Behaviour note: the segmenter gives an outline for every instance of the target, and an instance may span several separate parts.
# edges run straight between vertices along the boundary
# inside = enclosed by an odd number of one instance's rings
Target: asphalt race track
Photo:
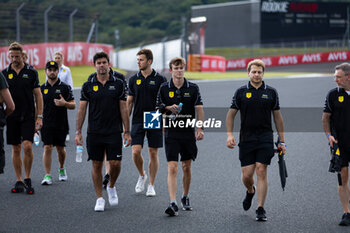
[[[138,175],[132,161],[130,148],[124,150],[121,174],[117,182],[119,205],[113,208],[109,206],[105,190],[106,211],[98,214],[93,211],[96,199],[91,178],[91,163],[86,161],[87,155],[85,150],[83,163],[75,163],[75,147],[73,142],[76,110],[69,112],[71,141],[67,143],[67,156],[66,165],[68,177],[68,182],[58,182],[58,165],[56,153],[54,153],[52,171],[54,182],[52,186],[40,186],[44,173],[42,159],[43,147],[34,147],[34,160],[32,172],[32,180],[36,193],[32,196],[25,194],[11,194],[10,190],[16,181],[11,162],[11,151],[9,146],[5,146],[7,163],[4,174],[0,175],[0,232],[179,232],[349,232],[349,228],[337,226],[343,213],[338,197],[336,175],[328,172],[329,160],[329,150],[325,135],[318,128],[310,132],[303,130],[299,132],[291,131],[286,133],[287,152],[286,161],[289,175],[285,191],[281,189],[278,172],[277,158],[273,158],[269,171],[269,191],[265,205],[268,222],[255,222],[256,195],[251,210],[244,211],[241,204],[246,191],[240,180],[240,166],[238,158],[238,149],[231,150],[226,148],[226,132],[206,132],[204,141],[198,142],[199,153],[197,159],[193,164],[193,172],[190,199],[194,209],[190,212],[179,211],[179,217],[168,217],[163,213],[168,204],[167,177],[167,164],[165,158],[164,149],[160,149],[159,156],[160,165],[155,188],[157,196],[152,198],[136,194],[134,190]],[[293,79],[285,77],[266,79],[266,83],[276,88],[279,92],[281,108],[301,109],[322,109],[325,97],[329,89],[335,87],[332,77],[304,78]],[[228,108],[234,91],[239,87],[247,83],[248,79],[230,80],[215,82],[198,82],[205,107]],[[292,117],[299,117],[298,123],[300,128],[307,127],[310,119],[304,119],[302,113]],[[178,180],[178,204],[182,193],[181,168],[179,169]],[[321,113],[313,117],[312,121],[321,126]],[[74,91],[76,100],[81,96],[78,89]],[[146,147],[143,151],[147,163]],[[289,114],[282,116],[288,121]],[[325,72],[332,73],[332,67]],[[86,139],[86,128],[83,135]]]

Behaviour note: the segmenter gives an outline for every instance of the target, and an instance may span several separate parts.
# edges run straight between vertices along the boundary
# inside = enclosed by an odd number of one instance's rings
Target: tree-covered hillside
[[[44,41],[44,12],[50,5],[54,6],[48,14],[49,42],[54,42],[69,41],[69,15],[75,8],[79,9],[77,13],[74,17],[74,41],[86,41],[92,23],[96,16],[98,19],[98,43],[104,43],[115,44],[115,31],[119,29],[120,42],[122,47],[128,47],[144,43],[148,43],[154,41],[159,41],[166,36],[170,38],[180,36],[183,25],[182,17],[188,19],[190,16],[191,6],[224,2],[232,2],[232,0],[180,0],[176,1],[168,0],[150,0],[146,1],[142,0],[53,0],[49,1],[31,0],[27,1],[13,0],[2,0],[0,3],[0,19],[2,23],[0,26],[0,43],[5,44],[16,39],[16,10],[22,2],[27,2],[20,11],[21,33],[21,42],[26,43],[38,43]]]

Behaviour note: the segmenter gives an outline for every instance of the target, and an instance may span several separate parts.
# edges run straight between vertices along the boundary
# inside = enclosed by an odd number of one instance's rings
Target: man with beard
[[[59,163],[59,181],[67,181],[67,174],[64,165],[66,156],[65,145],[65,140],[68,129],[68,122],[67,109],[75,109],[75,103],[71,88],[70,86],[63,82],[58,78],[59,68],[58,64],[54,61],[49,61],[46,65],[45,72],[48,78],[45,84],[41,85],[41,90],[43,97],[44,103],[43,122],[43,126],[41,130],[42,140],[44,144],[43,162],[46,173],[41,183],[43,185],[51,185],[52,183],[51,169],[52,155],[52,149],[55,145],[57,151]]]
[[[136,193],[142,193],[147,179],[147,175],[144,169],[144,161],[141,152],[143,147],[145,135],[147,136],[149,157],[149,175],[150,177],[146,195],[151,197],[156,195],[154,184],[159,165],[158,158],[158,148],[163,147],[162,130],[160,129],[143,129],[143,115],[145,111],[155,111],[157,94],[160,86],[163,83],[167,80],[150,67],[153,61],[153,55],[151,50],[147,49],[142,49],[137,54],[137,61],[140,71],[129,79],[129,95],[127,100],[129,113],[131,115],[133,109],[132,129],[131,133],[132,141],[132,152],[133,160],[138,171],[139,177],[135,189]]]
[[[40,130],[42,126],[42,120],[43,102],[39,84],[38,75],[37,71],[31,66],[23,62],[23,48],[19,43],[15,42],[9,46],[9,57],[11,62],[9,66],[5,69],[2,72],[8,82],[10,92],[16,107],[15,111],[11,115],[7,117],[7,144],[12,145],[12,161],[16,175],[17,181],[11,193],[18,193],[22,192],[26,189],[27,194],[34,194],[34,189],[32,186],[30,177],[33,159],[32,143],[33,141],[34,132]],[[22,145],[24,154],[23,159],[25,174],[25,179],[23,184],[22,171],[22,164],[21,153]]]
[[[91,80],[84,83],[81,90],[81,97],[76,122],[76,132],[75,141],[76,145],[83,145],[83,138],[81,132],[85,117],[88,105],[89,105],[88,114],[88,126],[86,143],[89,158],[87,159],[92,161],[92,177],[97,197],[96,203],[94,211],[104,211],[105,205],[105,201],[102,195],[102,173],[103,161],[106,153],[107,160],[110,166],[110,178],[107,189],[110,206],[114,206],[118,205],[118,198],[115,184],[121,170],[122,150],[122,139],[121,135],[124,126],[124,131],[123,135],[126,146],[130,146],[131,140],[129,129],[129,119],[123,82],[109,73],[109,56],[104,52],[99,52],[94,55],[93,60],[96,70],[96,74]]]

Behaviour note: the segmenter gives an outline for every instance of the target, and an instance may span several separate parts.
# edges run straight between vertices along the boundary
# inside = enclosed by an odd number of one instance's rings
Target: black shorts
[[[242,167],[254,164],[257,162],[268,165],[271,163],[271,159],[273,158],[274,154],[274,147],[273,142],[269,143],[244,143],[246,144],[240,143],[239,146],[239,158],[241,163],[241,167]]]
[[[339,147],[340,149],[340,153],[341,157],[340,155],[341,161],[341,167],[347,167],[349,166],[350,158],[350,148],[343,148],[343,149]]]
[[[143,129],[143,124],[141,123],[134,123],[136,124],[132,124],[132,128],[131,132],[132,144],[130,145],[141,145],[143,148],[145,134],[147,136],[148,144],[149,147],[154,148],[159,148],[163,147],[163,136],[162,129]]]
[[[21,120],[11,118],[7,118],[7,128],[6,132],[7,140],[7,144],[12,145],[17,145],[21,144],[24,140],[29,140],[27,141],[33,142],[33,140],[35,129],[35,123],[34,119],[29,119],[21,121]]]
[[[178,161],[179,159],[179,153],[181,156],[181,161],[191,160],[192,158],[193,162],[196,159],[198,151],[195,138],[187,139],[186,138],[178,139],[170,138],[166,137],[165,140],[165,150],[168,163],[170,161]]]
[[[41,131],[41,138],[45,146],[46,145],[61,146],[65,147],[65,142],[67,131],[67,130],[58,129],[50,128],[42,128]]]
[[[107,160],[122,160],[122,138],[121,133],[117,133],[117,134],[108,135],[88,134],[87,137],[86,142],[89,159],[87,160],[104,161],[105,151],[107,156]]]

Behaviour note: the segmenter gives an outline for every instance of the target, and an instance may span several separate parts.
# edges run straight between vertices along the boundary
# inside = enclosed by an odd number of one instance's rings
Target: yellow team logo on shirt
[[[338,100],[341,104],[344,100],[344,96],[339,96],[338,99]]]
[[[140,85],[141,83],[141,79],[137,79],[136,82],[137,85]]]
[[[64,70],[63,68],[63,72],[66,72],[65,68]]]
[[[336,153],[336,155],[340,155],[340,151],[339,148],[337,148]]]
[[[13,74],[12,73],[8,75],[8,78],[11,79],[13,78]]]
[[[247,92],[246,94],[246,98],[248,98],[248,99],[252,97],[252,93],[251,92]]]
[[[48,93],[48,89],[44,89],[44,94],[47,94]]]
[[[96,85],[94,86],[93,87],[93,91],[97,92],[98,90],[98,86]]]
[[[172,98],[174,97],[174,91],[170,91],[169,93],[169,97]]]

